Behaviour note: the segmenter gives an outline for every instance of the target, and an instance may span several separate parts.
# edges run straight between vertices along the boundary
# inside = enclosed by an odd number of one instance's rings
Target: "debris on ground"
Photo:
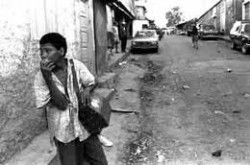
[[[250,94],[249,93],[245,93],[244,96],[245,97],[250,97]]]
[[[185,85],[181,88],[186,89],[190,89],[190,86],[186,85]]]
[[[133,110],[118,108],[114,108],[116,109],[112,108],[111,110],[112,112],[123,113],[131,113],[138,114],[139,112],[139,110]]]
[[[162,151],[157,151],[156,158],[157,158],[157,162],[160,163],[164,162],[165,158],[165,156],[160,152]]]
[[[119,63],[119,66],[126,65],[128,63],[125,61],[123,61]]]
[[[228,67],[227,72],[231,73],[233,70],[229,68]]]
[[[126,164],[131,165],[135,164],[139,162],[143,162],[147,161],[147,154],[150,150],[150,149],[153,145],[154,141],[151,137],[147,136],[148,137],[142,136],[140,136],[131,143],[130,143],[128,147],[129,147],[130,153],[128,158]],[[162,160],[162,157],[161,158]]]
[[[125,91],[134,92],[136,92],[136,90],[131,88],[127,89],[123,90]]]
[[[176,74],[177,72],[173,70],[172,73],[172,74]]]
[[[232,113],[237,114],[241,113],[241,111],[239,110],[235,110],[233,111],[232,112]]]
[[[230,142],[233,143],[237,140],[235,139],[230,139]]]
[[[225,113],[221,111],[214,111],[215,114],[220,114],[225,115]]]
[[[222,150],[218,150],[214,152],[213,151],[212,156],[216,157],[220,157],[222,153]]]

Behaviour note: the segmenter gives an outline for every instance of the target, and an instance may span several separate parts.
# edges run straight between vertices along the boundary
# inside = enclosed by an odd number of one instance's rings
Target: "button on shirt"
[[[87,138],[89,134],[84,128],[78,119],[78,101],[73,85],[73,77],[71,69],[71,64],[67,58],[68,67],[67,68],[68,72],[67,73],[67,83],[68,99],[70,100],[70,104],[66,110],[60,110],[52,104],[47,104],[50,102],[51,98],[50,92],[41,72],[41,71],[38,72],[35,78],[34,84],[34,88],[36,97],[36,102],[37,108],[41,108],[46,106],[48,126],[51,137],[51,141],[54,137],[58,140],[62,142],[67,143],[79,137],[81,141]],[[87,68],[84,64],[79,61],[74,59],[73,60],[76,72],[78,84],[82,84],[85,86],[94,85],[95,81],[94,77]],[[59,90],[65,95],[65,88],[55,74],[52,73],[52,79],[55,83]]]

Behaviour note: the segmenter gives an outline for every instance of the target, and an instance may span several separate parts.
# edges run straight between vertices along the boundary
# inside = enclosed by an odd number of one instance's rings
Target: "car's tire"
[[[160,52],[159,51],[159,48],[155,48],[154,51],[156,53]]]
[[[248,48],[246,47],[246,43],[244,43],[241,48],[241,52],[244,54],[247,54],[248,52]]]
[[[231,47],[230,45],[231,49],[234,49],[232,50],[236,49],[236,45],[234,41],[231,42]]]

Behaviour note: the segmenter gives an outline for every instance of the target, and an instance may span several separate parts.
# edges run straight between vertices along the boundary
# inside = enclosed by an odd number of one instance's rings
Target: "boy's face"
[[[53,44],[47,43],[40,46],[40,55],[42,60],[47,60],[52,63],[54,64],[58,62],[62,57],[63,59],[63,55],[64,51],[63,48],[59,49],[59,50],[52,45]]]

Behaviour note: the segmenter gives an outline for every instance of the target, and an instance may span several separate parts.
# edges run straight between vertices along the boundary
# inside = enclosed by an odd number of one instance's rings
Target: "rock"
[[[233,70],[229,68],[228,67],[227,72],[231,73]]]
[[[250,97],[250,94],[249,93],[245,93],[244,96],[245,97]]]
[[[119,63],[119,66],[126,65],[128,63],[125,61],[123,61]]]
[[[230,139],[230,142],[233,143],[237,140],[235,139]]]
[[[215,114],[220,114],[224,115],[225,113],[221,111],[214,111]]]
[[[185,85],[181,88],[186,89],[190,89],[190,86],[186,85]]]
[[[157,159],[157,162],[160,163],[164,162],[165,158],[165,156],[159,151],[158,150],[156,155]]]
[[[233,111],[232,112],[232,113],[237,114],[241,113],[241,111],[239,110],[235,110]]]
[[[219,150],[214,152],[213,151],[212,156],[216,157],[220,157],[222,153],[222,150]]]
[[[131,88],[127,89],[123,90],[125,91],[136,92],[136,90]]]

